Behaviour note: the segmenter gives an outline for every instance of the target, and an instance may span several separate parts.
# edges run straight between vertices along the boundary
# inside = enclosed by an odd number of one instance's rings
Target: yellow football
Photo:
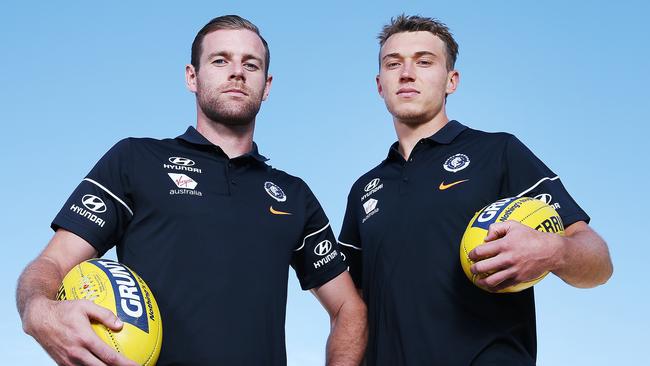
[[[57,294],[57,300],[87,299],[114,312],[123,323],[123,328],[118,332],[114,332],[103,325],[98,323],[92,323],[93,330],[98,334],[101,339],[126,357],[142,365],[155,365],[159,356],[162,342],[162,326],[159,308],[151,291],[143,280],[134,272],[122,264],[108,259],[91,259],[81,263],[70,270],[64,278]]]
[[[462,238],[460,248],[460,260],[465,275],[475,284],[480,277],[469,270],[474,262],[468,257],[468,253],[478,246],[483,244],[489,228],[490,224],[511,220],[519,222],[536,230],[564,235],[564,228],[561,218],[554,208],[539,200],[527,197],[518,198],[514,197],[499,200],[485,207],[475,214],[470,221]],[[533,286],[544,278],[547,272],[532,280],[520,283],[503,289],[497,292],[517,292]]]

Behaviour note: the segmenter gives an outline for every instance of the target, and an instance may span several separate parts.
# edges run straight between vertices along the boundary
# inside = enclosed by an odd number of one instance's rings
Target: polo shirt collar
[[[183,140],[192,144],[206,146],[221,148],[208,140],[199,132],[192,126],[189,126],[185,132],[176,138]],[[265,162],[270,160],[259,153],[258,148],[255,142],[253,142],[253,146],[250,152],[247,153],[241,156],[244,157],[251,157],[260,162]]]
[[[441,128],[441,129],[431,136],[428,139],[441,144],[449,144],[463,131],[468,128],[456,120],[451,120]]]
[[[447,123],[439,130],[431,136],[428,137],[427,140],[440,144],[449,144],[462,132],[468,127],[455,120],[452,120]],[[399,142],[397,141],[390,146],[388,157],[389,159],[394,158],[401,158],[401,154],[399,152]]]

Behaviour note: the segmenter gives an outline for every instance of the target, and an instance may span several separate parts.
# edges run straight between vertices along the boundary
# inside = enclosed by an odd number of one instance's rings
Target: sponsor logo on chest
[[[176,185],[177,189],[170,189],[169,194],[172,195],[186,195],[203,196],[202,192],[197,190],[198,183],[193,179],[185,174],[173,173],[167,173],[170,178],[173,182]]]
[[[366,215],[362,221],[362,224],[366,222],[368,219],[374,215],[379,212],[379,208],[377,206],[379,201],[373,198],[371,198],[362,204],[364,211]]]
[[[196,162],[188,158],[182,157],[169,157],[168,160],[171,164],[163,163],[163,168],[175,170],[180,171],[184,171],[202,174],[202,169],[194,167]]]
[[[379,178],[373,178],[364,188],[364,192],[365,192],[361,197],[361,201],[363,201],[368,198],[375,193],[382,189],[384,185],[381,182]]]

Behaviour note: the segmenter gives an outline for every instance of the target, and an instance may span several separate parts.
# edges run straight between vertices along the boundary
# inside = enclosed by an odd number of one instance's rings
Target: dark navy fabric
[[[255,146],[250,153],[230,160],[218,146],[210,143],[191,126],[185,134],[173,139],[128,138],[117,143],[97,164],[75,190],[52,223],[53,229],[64,228],[87,240],[101,255],[115,245],[119,260],[139,274],[151,288],[160,308],[163,326],[163,345],[158,365],[286,365],[284,326],[289,265],[294,268],[303,290],[323,285],[346,269],[328,220],[317,199],[302,180],[267,165]]]
[[[488,365],[498,361],[503,365],[533,365],[536,357],[536,341],[534,295],[532,288],[515,294],[491,294],[476,287],[464,276],[459,258],[460,241],[469,221],[478,210],[499,199],[516,196],[529,196],[544,200],[556,208],[566,226],[578,221],[590,221],[588,216],[569,195],[558,178],[515,137],[505,133],[488,133],[468,128],[456,121],[451,121],[434,135],[418,142],[407,162],[399,153],[397,142],[392,146],[386,159],[359,179],[351,188],[339,242],[355,284],[362,289],[369,313],[369,340],[367,360],[369,366],[430,365]]]

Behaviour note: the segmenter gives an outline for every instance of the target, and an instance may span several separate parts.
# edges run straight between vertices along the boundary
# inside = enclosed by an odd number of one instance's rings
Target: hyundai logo
[[[543,202],[546,204],[550,204],[552,200],[552,196],[549,194],[544,193],[534,197],[534,198]]]
[[[96,213],[101,213],[106,212],[107,208],[103,200],[96,196],[89,194],[87,194],[82,197],[82,204],[88,209]]]
[[[192,160],[187,158],[181,157],[170,157],[168,161],[176,165],[185,166],[191,166],[195,165],[195,162]]]
[[[372,180],[365,186],[364,191],[367,192],[371,191],[379,185],[380,179],[378,178],[376,178]]]
[[[330,252],[330,251],[332,247],[332,243],[328,240],[324,240],[316,245],[314,249],[314,253],[320,256],[323,256]]]

